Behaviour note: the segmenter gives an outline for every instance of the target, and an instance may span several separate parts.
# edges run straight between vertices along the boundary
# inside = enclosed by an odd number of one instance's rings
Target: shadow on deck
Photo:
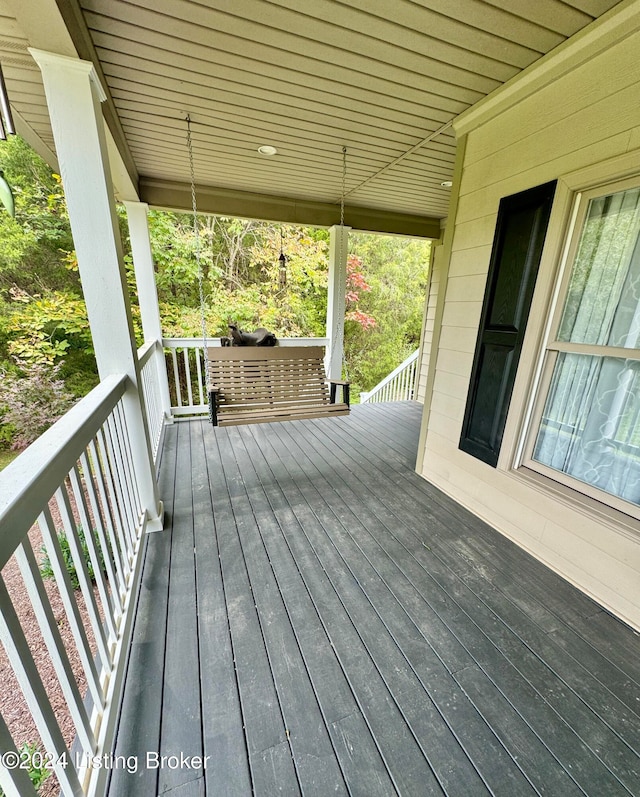
[[[540,795],[610,797],[640,793],[640,637],[532,558],[413,473],[421,406],[409,403],[355,407],[350,417],[213,430],[204,420],[179,423],[168,429],[162,458],[161,489],[168,515],[167,531],[149,537],[116,751],[111,780],[110,797],[170,795],[363,795],[448,795],[452,797]]]

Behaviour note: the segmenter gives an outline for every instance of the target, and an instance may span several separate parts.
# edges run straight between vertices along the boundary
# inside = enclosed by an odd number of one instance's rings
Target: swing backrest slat
[[[236,347],[208,347],[208,354],[210,403],[214,425],[231,425],[343,415],[349,413],[349,394],[348,383],[327,380],[324,373],[324,348],[319,346],[263,347],[240,346]],[[335,403],[336,385],[342,385],[343,402]]]

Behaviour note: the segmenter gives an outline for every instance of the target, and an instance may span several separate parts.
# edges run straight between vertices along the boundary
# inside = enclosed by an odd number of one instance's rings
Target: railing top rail
[[[42,510],[43,506],[60,485],[62,475],[69,473],[83,451],[90,442],[124,393],[127,377],[123,375],[112,375],[105,379],[32,444],[0,473],[0,570],[2,569]]]
[[[137,354],[140,367],[143,367],[146,363],[151,357],[159,342],[153,338],[152,340],[146,341],[138,350]]]
[[[304,338],[279,338],[277,343],[281,346],[329,346],[329,338],[306,337]],[[189,348],[191,347],[202,348],[203,344],[202,338],[163,338],[162,345],[166,348]],[[207,338],[207,346],[220,346],[221,337]]]
[[[202,337],[166,338],[163,337],[162,344],[164,348],[203,348],[203,341]],[[220,337],[207,338],[207,345],[220,345]]]

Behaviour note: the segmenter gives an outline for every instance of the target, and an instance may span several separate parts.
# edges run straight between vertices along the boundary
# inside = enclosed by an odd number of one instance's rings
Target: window
[[[528,449],[527,464],[543,473],[626,511],[630,509],[623,501],[640,506],[640,189],[636,184],[603,194],[602,190],[583,195],[579,201],[575,238],[570,249],[559,309],[551,329],[551,339],[546,349],[541,392]]]

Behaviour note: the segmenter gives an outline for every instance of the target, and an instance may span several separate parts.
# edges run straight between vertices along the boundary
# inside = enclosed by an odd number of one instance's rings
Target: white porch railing
[[[114,375],[104,381],[0,473],[0,638],[46,751],[44,760],[56,774],[63,795],[103,795],[108,768],[95,765],[96,756],[108,755],[112,748],[140,572],[141,552],[146,522],[137,487],[122,401],[127,377]],[[60,706],[54,709],[20,618],[25,603],[30,603],[46,646],[47,671],[54,668],[76,737],[71,753],[69,735],[63,736]],[[36,797],[34,791],[9,731],[10,719],[0,715],[0,750],[4,753],[0,770],[0,785],[7,796]],[[35,522],[44,543],[64,609],[70,635],[65,636],[53,611],[28,533]],[[80,588],[73,590],[61,544],[60,530],[66,535]],[[84,619],[79,606],[85,605]]]
[[[413,400],[415,387],[417,362],[419,353],[419,349],[414,352],[402,363],[369,392],[361,392],[360,397],[360,403]]]
[[[141,383],[147,421],[154,463],[156,463],[164,426],[164,411],[156,356],[162,349],[160,342],[155,340],[149,342],[138,350]]]
[[[163,345],[167,353],[167,370],[169,382],[171,413],[176,416],[184,416],[208,413],[208,399],[206,381],[206,369],[203,351],[203,338],[163,338]],[[280,346],[328,346],[329,338],[283,338],[278,341]],[[220,346],[220,338],[210,338],[206,341],[209,346]]]

